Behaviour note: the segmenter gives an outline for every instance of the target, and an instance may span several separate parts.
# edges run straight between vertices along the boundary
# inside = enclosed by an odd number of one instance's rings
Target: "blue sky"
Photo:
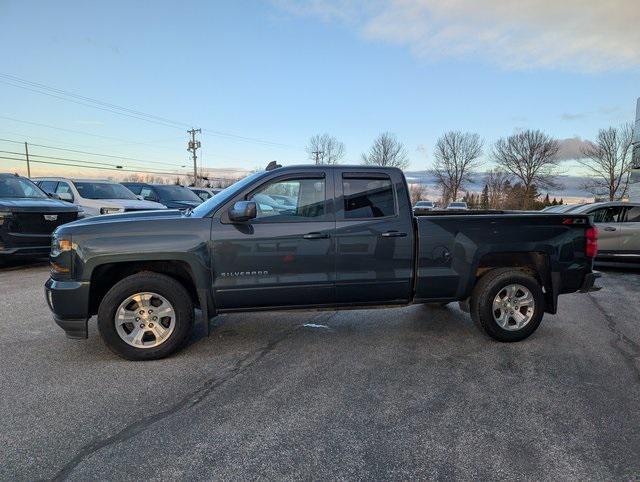
[[[207,167],[256,168],[274,159],[287,164],[307,161],[304,147],[312,134],[327,132],[346,143],[346,161],[357,162],[377,134],[391,130],[407,146],[412,170],[428,169],[435,139],[449,128],[478,132],[488,143],[522,128],[538,128],[558,138],[592,138],[599,128],[634,120],[635,99],[640,96],[640,8],[636,1],[617,0],[611,19],[595,7],[584,8],[572,18],[548,0],[522,2],[524,14],[518,17],[496,0],[485,1],[481,15],[463,0],[452,3],[464,8],[445,10],[426,0],[356,2],[310,1],[160,2],[25,2],[6,0],[0,3],[0,72],[197,127],[282,144],[278,146],[205,133],[202,137],[202,156]],[[177,165],[188,165],[185,128],[163,126],[125,117],[0,83],[0,138],[77,148]],[[1,170],[16,167],[0,159]],[[56,126],[64,131],[17,121]]]

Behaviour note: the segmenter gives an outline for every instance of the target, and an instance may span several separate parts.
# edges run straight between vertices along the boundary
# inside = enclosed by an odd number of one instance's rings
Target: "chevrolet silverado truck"
[[[97,314],[98,330],[111,351],[132,361],[162,358],[178,350],[190,335],[197,307],[206,323],[219,313],[271,310],[345,309],[402,306],[413,303],[445,303],[458,301],[485,334],[504,343],[524,340],[537,329],[545,313],[556,313],[559,294],[593,290],[598,273],[591,270],[597,250],[597,232],[588,216],[501,212],[445,211],[414,217],[406,181],[400,169],[356,166],[294,166],[271,168],[244,178],[194,209],[115,214],[70,223],[55,230],[50,258],[51,275],[45,286],[46,299],[57,323],[70,338],[88,338],[88,319]],[[286,203],[277,202],[278,197],[292,200]]]

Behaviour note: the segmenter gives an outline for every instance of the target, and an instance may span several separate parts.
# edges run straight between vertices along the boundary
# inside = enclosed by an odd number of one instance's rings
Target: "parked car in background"
[[[599,248],[597,261],[622,262],[631,262],[636,263],[640,262],[640,203],[618,202],[601,202],[581,205],[569,212],[572,214],[586,214],[592,216],[595,224],[599,231]]]
[[[446,209],[449,210],[468,210],[468,206],[466,202],[450,202],[447,207]]]
[[[433,210],[435,209],[435,205],[433,201],[422,200],[417,202],[416,203],[413,207],[413,211],[415,215],[419,215]]]
[[[177,209],[184,210],[195,207],[202,203],[202,199],[198,195],[188,188],[183,186],[177,185],[154,184],[131,182],[120,183],[135,194],[140,196],[145,200],[160,203],[170,209]]]
[[[187,187],[196,194],[202,201],[206,201],[212,197],[216,194],[222,191],[222,188],[195,187],[189,186],[191,187]]]
[[[51,235],[54,229],[61,225],[78,219],[80,215],[80,209],[76,206],[50,197],[27,178],[13,175],[0,173],[0,262],[9,256],[18,255],[45,255],[49,253],[51,245]]]
[[[135,211],[166,209],[162,204],[141,200],[130,191],[120,184],[109,180],[71,179],[59,177],[42,177],[34,180],[39,187],[48,194],[56,195],[59,199],[82,207],[86,216],[90,216]]]
[[[541,210],[541,212],[550,213],[560,213],[571,212],[575,210],[584,206],[588,205],[590,204],[582,203],[580,204],[565,204],[552,206],[548,206]]]

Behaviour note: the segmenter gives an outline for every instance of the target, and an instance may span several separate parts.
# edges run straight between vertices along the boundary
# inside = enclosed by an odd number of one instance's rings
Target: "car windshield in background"
[[[427,201],[418,201],[416,204],[416,206],[421,207],[433,207],[433,202]]]
[[[202,199],[192,191],[186,187],[175,185],[157,185],[153,187],[159,193],[161,198],[170,200],[175,201],[189,201],[202,202]]]
[[[196,216],[205,216],[214,209],[225,202],[247,186],[266,173],[263,171],[258,171],[240,180],[224,189],[206,201],[195,208],[192,213]]]
[[[458,203],[454,202],[449,205],[451,207],[458,208],[462,208],[467,207],[466,204],[467,203]]]
[[[0,198],[47,198],[46,194],[30,181],[14,176],[8,176],[6,177],[0,177]]]
[[[74,182],[74,184],[81,197],[87,199],[124,199],[133,200],[137,199],[135,195],[125,187],[119,184],[114,183],[96,182]]]

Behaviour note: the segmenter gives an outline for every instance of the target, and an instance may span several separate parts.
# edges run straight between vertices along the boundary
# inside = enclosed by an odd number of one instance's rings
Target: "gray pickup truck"
[[[459,301],[484,333],[501,342],[519,341],[534,333],[545,312],[556,313],[558,294],[593,290],[597,274],[591,270],[597,249],[597,232],[588,216],[528,213],[435,211],[425,216],[413,216],[406,180],[399,169],[356,166],[294,166],[258,172],[234,184],[191,211],[174,210],[117,214],[70,223],[55,230],[51,254],[51,277],[45,284],[46,298],[56,321],[70,338],[87,338],[87,319],[97,314],[98,328],[107,345],[117,354],[131,360],[157,359],[173,353],[184,344],[194,324],[195,308],[199,309],[205,322],[219,313],[267,310],[368,308]]]

